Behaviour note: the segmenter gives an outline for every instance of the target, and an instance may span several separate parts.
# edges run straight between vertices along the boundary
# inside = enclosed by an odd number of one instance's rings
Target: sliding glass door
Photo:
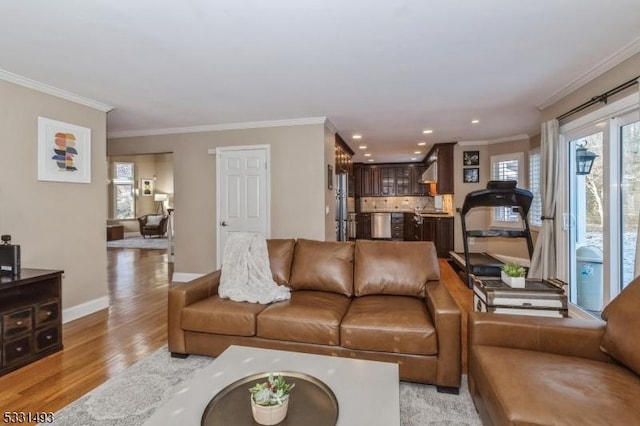
[[[640,209],[640,124],[637,107],[592,121],[565,133],[567,169],[563,228],[568,258],[566,273],[569,284],[569,297],[571,302],[594,315],[599,315],[604,307],[636,276],[636,254]],[[595,156],[591,170],[587,173],[579,170],[577,156],[586,151]]]

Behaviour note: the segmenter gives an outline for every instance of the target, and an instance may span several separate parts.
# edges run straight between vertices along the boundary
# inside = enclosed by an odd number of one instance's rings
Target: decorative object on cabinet
[[[79,183],[91,183],[91,129],[38,116],[38,181],[49,181]]]
[[[62,349],[61,296],[61,278],[64,271],[22,268],[19,276],[0,275],[0,317],[1,321],[0,346],[0,376],[5,374],[52,353]]]
[[[479,181],[479,168],[475,167],[476,168],[467,168],[463,169],[463,174],[464,172],[463,179],[464,183],[478,183]]]
[[[478,166],[479,164],[479,151],[464,151],[463,154],[463,165],[466,166]]]
[[[140,192],[142,196],[153,196],[153,180],[151,179],[144,179],[144,178],[140,180]]]

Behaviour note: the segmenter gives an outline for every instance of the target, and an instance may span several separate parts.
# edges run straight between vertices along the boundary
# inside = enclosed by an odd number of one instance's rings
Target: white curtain
[[[528,275],[531,278],[548,278],[557,276],[557,249],[554,220],[559,220],[556,216],[556,195],[558,191],[557,184],[560,172],[558,157],[560,147],[559,124],[555,119],[541,124],[541,191],[543,220],[541,229],[537,239]]]

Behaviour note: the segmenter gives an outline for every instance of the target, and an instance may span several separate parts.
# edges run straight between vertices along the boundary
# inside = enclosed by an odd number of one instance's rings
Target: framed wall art
[[[327,176],[328,186],[327,184],[328,190],[333,190],[333,167],[332,165],[328,165],[327,168]]]
[[[479,151],[464,151],[463,154],[463,165],[466,166],[475,166],[479,165]]]
[[[141,180],[140,178],[140,195],[143,196],[153,196],[154,194],[154,190],[153,179],[146,179],[142,178]]]
[[[464,175],[463,176],[463,182],[466,183],[478,183],[479,181],[479,168],[467,168],[463,169],[463,171]]]
[[[38,181],[47,181],[79,183],[91,183],[91,129],[38,116],[37,154],[38,158]]]

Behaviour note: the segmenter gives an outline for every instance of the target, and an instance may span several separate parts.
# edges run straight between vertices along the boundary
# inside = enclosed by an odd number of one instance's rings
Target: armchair
[[[160,214],[148,214],[138,218],[140,230],[141,235],[145,238],[148,236],[154,236],[162,237],[166,234],[167,230],[167,226],[168,216]]]

